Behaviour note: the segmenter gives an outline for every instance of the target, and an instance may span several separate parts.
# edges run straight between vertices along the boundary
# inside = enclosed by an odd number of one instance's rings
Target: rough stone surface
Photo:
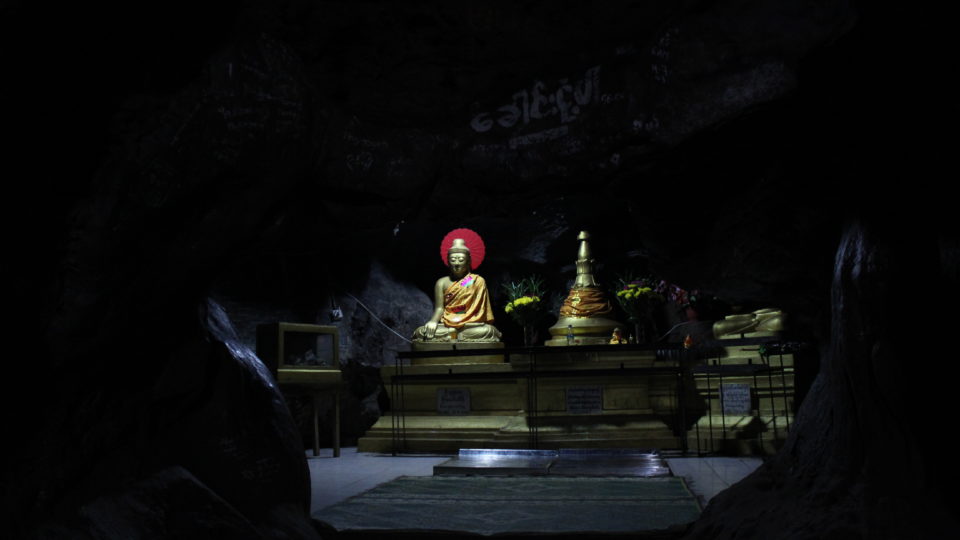
[[[385,365],[393,365],[396,352],[409,349],[408,341],[415,328],[423,324],[432,314],[433,300],[415,286],[395,280],[379,261],[372,261],[364,286],[357,295],[347,293],[338,297],[344,320],[337,323],[341,330],[341,362],[346,389],[341,399],[342,437],[345,444],[354,444],[388,407],[385,390],[378,369]],[[323,433],[329,433],[329,416],[325,414]],[[333,404],[324,402],[320,408],[327,412]]]
[[[101,497],[81,508],[80,516],[89,523],[89,530],[96,539],[105,539],[144,537],[163,538],[211,537],[216,536],[244,539],[266,538],[232,506],[207,488],[186,470],[179,466],[160,471],[130,487],[121,495]]]
[[[30,467],[45,463],[48,469],[39,474],[47,482],[63,483],[57,499],[46,501],[49,485],[39,492],[34,520],[59,519],[67,523],[85,519],[93,537],[103,538],[143,534],[158,537],[177,531],[191,532],[190,520],[197,518],[196,533],[208,529],[214,534],[240,534],[245,537],[310,538],[314,533],[307,514],[309,506],[309,473],[293,421],[268,371],[250,350],[240,343],[223,310],[212,301],[201,309],[202,337],[187,340],[169,354],[168,361],[153,383],[134,396],[117,395],[103,390],[92,392],[71,415],[78,433],[64,432],[77,439],[60,441],[64,431],[47,434],[58,445],[30,458]],[[208,502],[211,522],[189,514],[184,506],[150,509],[151,504],[170,499],[171,504],[192,493]],[[103,490],[114,493],[111,499],[83,503]],[[72,513],[72,504],[84,503],[79,516]],[[113,509],[119,513],[115,522],[108,515]],[[155,512],[150,520],[143,513]]]
[[[902,294],[901,285],[916,275],[924,275],[945,298],[957,298],[956,264],[934,232],[923,237],[923,228],[906,227],[909,233],[887,224],[849,225],[837,252],[833,286],[831,337],[819,375],[799,412],[785,448],[751,475],[713,499],[686,538],[953,538],[960,530],[955,510],[956,497],[949,459],[934,440],[945,426],[934,418],[952,402],[948,394],[952,381],[930,376],[926,368],[942,359],[943,349],[934,341],[920,337],[942,335],[952,324],[944,311],[934,308],[922,316],[911,316],[910,301]]]
[[[424,324],[433,313],[433,299],[417,288],[394,279],[378,260],[371,264],[365,286],[357,296],[351,295],[344,297],[341,301],[344,317],[343,327],[347,330],[342,338],[342,351],[344,355],[344,362],[375,367],[394,364],[395,352],[408,349],[407,343],[416,328]],[[440,267],[441,274],[444,269]]]
[[[168,463],[181,464],[240,510],[269,537],[302,537],[310,531],[306,514],[310,501],[309,474],[300,439],[286,405],[271,375],[251,350],[241,344],[226,314],[218,304],[208,301],[203,315],[213,343],[193,345],[172,357],[153,390],[151,412],[145,424],[158,432],[156,446],[144,460],[148,467]],[[190,372],[199,374],[189,387]]]
[[[340,331],[340,358],[346,390],[341,394],[341,438],[343,445],[353,444],[380,416],[387,406],[383,385],[379,373],[379,367],[393,364],[396,351],[407,350],[407,341],[415,328],[423,324],[432,314],[432,299],[419,289],[392,276],[379,261],[373,260],[357,292],[330,290],[300,299],[295,307],[229,298],[220,301],[236,325],[241,341],[252,350],[256,347],[256,325],[278,321],[338,326]],[[313,404],[310,397],[289,393],[285,398],[297,422],[302,439],[312,447],[313,433]],[[320,445],[332,445],[333,395],[321,395],[319,405]],[[340,309],[343,318],[335,321],[329,316],[333,306]],[[370,310],[359,306],[358,300]],[[441,273],[444,267],[437,265]]]

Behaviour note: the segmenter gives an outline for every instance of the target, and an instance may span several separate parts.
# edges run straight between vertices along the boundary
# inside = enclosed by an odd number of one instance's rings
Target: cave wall
[[[181,492],[206,502],[217,517],[200,523],[180,505],[166,507],[185,530],[232,530],[239,536],[307,536],[305,468],[295,416],[249,352],[251,330],[261,319],[327,323],[331,301],[340,305],[350,391],[346,407],[353,434],[380,413],[375,369],[404,344],[357,306],[357,298],[405,336],[425,317],[432,283],[443,271],[436,244],[446,231],[462,225],[479,231],[488,242],[488,258],[481,269],[501,310],[504,282],[532,273],[542,274],[557,293],[570,286],[576,231],[591,230],[603,279],[632,266],[748,308],[774,303],[789,312],[797,335],[820,346],[825,364],[784,454],[709,508],[691,534],[754,537],[885,534],[903,538],[920,519],[943,525],[937,500],[903,493],[910,486],[930,489],[942,460],[923,430],[903,419],[945,403],[888,400],[890,375],[860,385],[896,363],[910,343],[898,341],[875,354],[847,344],[867,324],[870,336],[887,336],[891,315],[918,309],[914,305],[878,303],[879,323],[848,321],[850,305],[891,295],[884,276],[927,283],[944,271],[956,277],[955,238],[948,211],[931,174],[950,146],[925,128],[930,115],[953,118],[956,110],[937,105],[952,86],[938,83],[941,32],[915,32],[912,17],[842,2],[611,2],[602,7],[572,2],[436,3],[251,2],[194,8],[178,2],[66,8],[57,19],[13,2],[4,51],[29,50],[10,59],[18,81],[6,102],[25,149],[26,193],[8,230],[32,229],[12,240],[24,335],[38,359],[11,366],[12,376],[44,399],[19,414],[7,407],[8,430],[21,442],[4,468],[4,500],[21,530],[105,538],[126,526],[171,527],[131,511],[146,500],[161,508]],[[895,244],[886,260],[908,264],[910,239],[939,235],[936,262],[927,243],[916,270],[860,274],[853,254]],[[922,207],[925,218],[894,235],[874,225]],[[899,463],[900,473],[876,489],[886,462]],[[256,427],[222,416],[221,410],[254,415]],[[508,342],[520,332],[497,311]],[[941,395],[921,390],[927,379],[916,379],[908,395]],[[929,508],[929,513],[886,513],[891,508]],[[260,505],[250,502],[266,486],[272,495]],[[782,521],[779,513],[793,504],[797,519]]]
[[[942,444],[942,434],[947,425],[941,412],[951,407],[952,368],[933,367],[945,352],[940,342],[922,337],[949,334],[953,319],[941,304],[927,306],[923,316],[910,316],[915,302],[901,287],[921,274],[926,283],[952,302],[958,291],[955,234],[938,232],[939,217],[924,219],[922,225],[896,223],[874,218],[848,223],[837,251],[832,289],[831,337],[825,348],[822,368],[800,410],[784,448],[751,475],[714,498],[686,538],[776,537],[781,538],[946,538],[955,536],[960,527],[952,508],[957,496],[951,487],[956,477],[950,454]]]

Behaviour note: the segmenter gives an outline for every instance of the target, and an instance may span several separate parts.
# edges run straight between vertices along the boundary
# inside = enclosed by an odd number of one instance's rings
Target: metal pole
[[[311,394],[312,400],[313,437],[313,456],[319,456],[319,403],[320,393],[315,391]]]
[[[398,451],[399,439],[399,420],[397,414],[397,410],[399,406],[399,393],[397,381],[397,377],[399,370],[399,355],[395,355],[395,369],[394,373],[390,378],[390,384],[392,400],[391,407],[391,437],[392,455],[396,456]]]
[[[335,389],[334,402],[335,400],[334,411],[335,415],[334,430],[334,440],[333,457],[340,457],[341,450],[340,431],[341,427],[340,418],[340,387],[338,383]]]
[[[397,379],[399,394],[399,425],[400,431],[399,436],[399,440],[401,448],[401,452],[407,452],[407,444],[405,418],[405,395],[404,372],[404,365],[402,359],[399,364],[399,375]]]
[[[711,454],[715,453],[712,417],[713,417],[712,410],[712,390],[709,370],[705,372],[706,377],[707,391],[708,427],[708,435],[710,443],[710,452]],[[709,363],[707,367],[709,368]]]
[[[540,450],[540,426],[536,419],[539,412],[540,403],[537,394],[538,383],[537,378],[537,356],[531,349],[530,354],[530,379],[533,385],[533,391],[531,395],[533,396],[533,450]]]
[[[760,398],[758,386],[757,372],[755,368],[752,371],[752,376],[753,384],[752,388],[753,392],[756,392],[758,405],[757,414],[760,418],[762,424],[762,416],[760,412]],[[758,442],[761,453],[763,453],[763,431],[761,428],[758,432]],[[748,363],[753,361],[748,359]]]
[[[768,375],[768,387],[767,391],[771,405],[772,420],[774,432],[774,446],[776,445],[776,441],[779,440],[779,434],[776,417],[776,413],[774,399],[774,386],[772,374],[772,367],[767,360],[765,362]],[[767,358],[769,358],[768,354]],[[762,412],[761,417],[762,419]]]
[[[787,385],[783,357],[783,346],[781,341],[779,353],[780,370],[782,387],[783,392],[784,410],[786,421],[785,431],[789,435],[790,425],[790,409],[787,394]],[[795,363],[795,355],[794,357],[794,365]]]
[[[686,413],[686,403],[684,391],[685,387],[683,379],[684,379],[683,361],[679,359],[676,373],[677,379],[676,400],[675,404],[677,411],[679,424],[677,430],[678,434],[681,438],[680,444],[683,455],[686,455],[689,449],[688,444],[687,430],[685,425]]]
[[[722,429],[722,446],[721,451],[725,451],[726,447],[726,440],[727,436],[725,419],[726,421],[726,414],[722,388],[723,382],[722,359],[722,355],[718,355],[718,397],[720,406]]]

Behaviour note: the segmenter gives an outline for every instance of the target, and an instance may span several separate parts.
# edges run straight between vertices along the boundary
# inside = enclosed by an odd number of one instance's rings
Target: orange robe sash
[[[600,317],[608,314],[612,312],[612,307],[606,298],[602,290],[594,288],[575,288],[570,291],[560,310],[560,317],[571,317],[575,318],[596,317]]]
[[[442,318],[442,325],[453,328],[461,328],[468,323],[492,323],[494,319],[493,312],[484,279],[477,275],[472,273],[459,280],[454,282],[444,291],[444,310]]]

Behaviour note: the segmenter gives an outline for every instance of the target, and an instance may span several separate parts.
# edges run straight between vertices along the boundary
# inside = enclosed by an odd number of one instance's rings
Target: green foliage
[[[544,313],[543,299],[545,291],[544,286],[544,278],[534,275],[517,281],[508,283],[503,286],[510,300],[504,309],[519,325],[527,325],[535,323]]]
[[[619,276],[617,281],[618,287],[613,293],[622,309],[632,321],[638,321],[650,318],[654,307],[664,302],[664,297],[658,290],[660,282],[651,277],[641,278],[634,277],[630,272],[623,276]]]

